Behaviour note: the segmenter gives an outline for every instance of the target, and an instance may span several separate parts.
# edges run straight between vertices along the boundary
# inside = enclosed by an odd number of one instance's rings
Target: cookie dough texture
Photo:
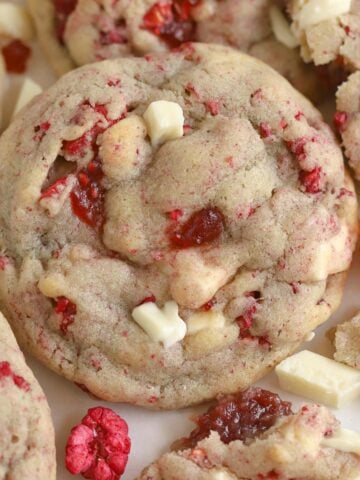
[[[136,56],[167,51],[169,48],[163,40],[152,32],[143,28],[144,16],[159,1],[153,0],[119,0],[115,2],[107,0],[79,0],[75,9],[68,19],[65,29],[63,41],[59,41],[56,34],[53,0],[27,0],[35,21],[40,41],[55,71],[60,75],[78,66],[104,59],[135,55]],[[314,69],[310,66],[304,64],[299,55],[299,49],[290,49],[275,39],[272,32],[268,12],[273,2],[269,0],[255,0],[250,2],[241,0],[203,0],[201,4],[192,9],[191,18],[195,26],[193,40],[206,43],[216,43],[230,46],[255,56],[269,64],[290,81],[297,89],[314,100],[319,98],[322,90],[319,86],[319,81]],[[122,40],[115,43],[103,40],[104,32],[120,31]]]
[[[345,175],[341,151],[319,112],[286,81],[263,63],[226,47],[191,44],[181,52],[144,59],[119,59],[86,66],[65,76],[48,91],[35,99],[16,119],[0,140],[1,245],[4,267],[0,271],[0,299],[22,345],[57,372],[87,388],[101,398],[144,405],[153,408],[177,408],[246,388],[289,354],[338,307],[357,232],[357,205],[352,183]],[[169,300],[177,301],[181,318],[185,321],[210,301],[214,311],[224,314],[228,322],[222,330],[207,328],[166,349],[154,341],[132,320],[131,313],[144,299],[154,296],[159,309]],[[103,169],[104,207],[104,227],[96,230],[80,220],[72,206],[71,189],[78,188],[91,159],[100,161]],[[150,103],[157,100],[174,101],[183,108],[186,135],[157,147],[151,145],[141,117]],[[222,226],[216,239],[196,247],[177,249],[170,241],[170,232],[179,228],[196,213],[208,208],[221,212]],[[41,199],[42,193],[61,176],[63,189],[55,195],[51,207]]]
[[[287,4],[288,11],[293,20],[292,28],[301,42],[301,52],[303,59],[307,62],[312,62],[316,65],[324,65],[333,62],[337,62],[348,71],[355,71],[360,69],[360,0],[351,0],[350,10],[346,13],[339,15],[330,15],[324,20],[314,23],[307,23],[299,22],[299,16],[309,2],[316,6],[316,1],[308,0],[289,0]],[[342,2],[330,2],[318,0],[319,7],[324,12],[328,9],[333,9],[334,5]],[[343,4],[348,3],[344,1]]]
[[[270,478],[275,478],[279,480],[288,480],[296,478],[307,480],[356,480],[360,473],[360,460],[358,455],[342,452],[322,445],[325,434],[329,434],[338,428],[339,423],[326,407],[314,405],[306,405],[297,413],[281,419],[270,429],[255,439],[245,443],[237,440],[224,445],[217,432],[211,432],[210,436],[197,444],[192,450],[174,451],[165,454],[139,476],[137,480],[181,480],[185,478],[189,480],[254,480]]]
[[[360,311],[353,318],[336,327],[334,341],[335,350],[334,358],[338,361],[346,364],[355,368],[360,369]]]
[[[55,480],[56,476],[55,437],[49,409],[44,393],[25,362],[24,357],[17,344],[13,334],[5,318],[0,313],[0,453],[0,480],[22,480],[26,478],[37,480]]]
[[[356,178],[360,180],[360,72],[355,72],[338,89],[336,96],[336,104],[338,115],[343,119],[343,123],[338,125],[339,132],[341,136],[345,152],[350,164],[354,171]]]

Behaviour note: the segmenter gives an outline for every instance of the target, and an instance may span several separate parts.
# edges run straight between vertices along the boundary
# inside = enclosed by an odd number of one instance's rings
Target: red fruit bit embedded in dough
[[[307,193],[315,194],[321,192],[322,188],[321,187],[321,183],[322,171],[321,167],[315,167],[311,172],[303,171],[299,172],[299,180],[302,185]]]
[[[146,29],[158,36],[171,48],[176,47],[185,42],[188,42],[194,39],[195,29],[195,24],[190,17],[191,9],[201,3],[201,0],[174,0],[170,1],[160,1],[152,6],[144,15],[142,28]]]
[[[57,195],[61,192],[67,181],[67,177],[62,177],[54,183],[41,192],[40,200],[44,199],[45,198],[49,198]]]
[[[218,101],[214,100],[210,100],[205,102],[205,107],[208,112],[213,116],[215,116],[219,114],[220,110],[220,104]]]
[[[185,439],[182,443],[183,448],[192,448],[196,446],[199,441],[209,436],[210,432],[214,431],[218,432],[223,443],[227,444],[235,440],[243,440],[254,438],[274,425],[277,420],[283,416],[287,416],[291,414],[291,403],[282,401],[278,395],[260,388],[252,388],[241,393],[223,398],[215,406],[211,407],[207,412],[196,419],[198,427],[191,433],[189,438]]]
[[[261,138],[267,138],[271,136],[272,134],[272,130],[269,124],[264,122],[261,122],[259,126],[259,131]]]
[[[100,37],[99,42],[102,46],[106,46],[116,44],[124,44],[128,43],[127,32],[126,27],[126,23],[124,19],[119,19],[116,23],[116,25],[114,29],[110,31],[104,32],[106,31],[100,31]]]
[[[156,297],[154,295],[150,295],[150,296],[144,298],[138,305],[138,306],[142,305],[146,303],[156,303]]]
[[[9,257],[4,256],[0,256],[0,270],[3,271],[4,271],[7,266],[8,266],[10,262],[8,258]]]
[[[35,136],[32,138],[36,141],[41,141],[44,137],[45,136],[47,131],[49,130],[51,126],[50,122],[47,121],[42,123],[41,124],[34,127]]]
[[[104,222],[104,202],[105,190],[101,183],[104,176],[101,161],[97,158],[91,161],[86,168],[81,170],[77,176],[77,184],[72,191],[70,195],[71,204],[73,212],[82,222],[96,229],[100,229]]]
[[[27,63],[30,57],[31,53],[31,48],[26,45],[20,40],[14,40],[2,48],[2,52],[4,59],[7,72],[12,73],[21,74],[25,72],[27,67]]]
[[[176,209],[168,213],[168,215],[170,219],[174,221],[178,221],[183,215],[183,211],[180,209]]]
[[[76,7],[78,0],[53,0],[54,7],[55,11],[55,26],[58,39],[63,43],[63,38],[66,25],[68,18],[73,11]]]
[[[275,470],[273,470],[265,474],[259,473],[257,476],[257,480],[277,480],[280,478],[280,474]]]
[[[13,382],[18,388],[27,392],[30,390],[30,384],[22,377],[14,373],[9,362],[5,361],[1,362],[0,363],[0,380],[3,378],[11,378]]]
[[[215,306],[217,302],[215,298],[213,298],[206,303],[200,308],[204,311],[209,311]]]
[[[333,118],[335,128],[340,132],[341,132],[345,129],[347,121],[348,121],[348,115],[346,112],[340,111],[336,111]]]
[[[66,467],[71,474],[81,474],[85,479],[100,480],[118,480],[125,470],[131,446],[131,442],[128,436],[128,428],[127,423],[123,419],[110,409],[101,407],[97,407],[88,410],[87,415],[82,419],[81,423],[72,429],[66,445]]]
[[[216,207],[208,207],[194,213],[186,222],[170,233],[170,242],[174,247],[183,248],[187,248],[199,246],[213,241],[220,237],[224,229],[225,220],[221,211]]]
[[[63,333],[66,334],[70,325],[74,322],[76,313],[77,313],[77,308],[75,304],[65,297],[61,296],[61,297],[56,298],[55,312],[61,315],[62,319],[60,324],[60,328]]]

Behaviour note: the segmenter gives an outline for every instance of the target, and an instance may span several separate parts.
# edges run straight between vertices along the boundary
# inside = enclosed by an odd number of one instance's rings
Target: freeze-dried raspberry
[[[335,112],[333,119],[336,129],[340,132],[342,132],[344,129],[348,120],[348,115],[346,112],[340,111]]]
[[[76,313],[77,313],[77,309],[76,305],[67,298],[63,296],[56,298],[55,312],[61,315],[62,319],[60,324],[60,328],[63,333],[66,334],[70,325],[74,322]]]
[[[27,392],[30,390],[30,384],[22,377],[21,376],[14,373],[9,362],[5,361],[1,362],[0,363],[0,379],[6,377],[11,378],[13,382],[18,388]]]
[[[101,407],[97,407],[88,410],[87,415],[82,419],[81,423],[72,429],[66,445],[66,466],[70,473],[75,474],[81,474],[85,478],[95,480],[118,480],[125,470],[131,445],[130,439],[128,436],[128,427],[126,423],[123,419],[110,409]]]
[[[316,167],[309,172],[307,171],[300,171],[299,175],[299,179],[300,183],[304,186],[306,192],[313,194],[321,192],[322,189],[321,184],[321,174],[322,172],[321,167]]]
[[[2,48],[2,52],[5,62],[7,72],[20,74],[26,72],[27,63],[31,54],[31,49],[20,40],[14,40]]]

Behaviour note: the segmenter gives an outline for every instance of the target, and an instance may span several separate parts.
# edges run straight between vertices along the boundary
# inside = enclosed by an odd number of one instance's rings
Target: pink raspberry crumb
[[[218,101],[214,100],[209,100],[204,103],[204,104],[207,111],[213,116],[215,116],[219,114],[220,110],[220,105]]]
[[[124,472],[126,467],[131,446],[131,441],[128,435],[128,427],[126,422],[119,416],[109,408],[97,407],[90,409],[80,423],[72,429],[66,445],[66,467],[71,474],[82,474],[83,478],[94,480],[118,480]]]
[[[67,298],[63,296],[56,298],[55,312],[61,315],[62,319],[60,323],[60,329],[64,335],[66,334],[70,325],[74,322],[77,311],[77,306]]]
[[[340,132],[342,132],[345,128],[346,124],[348,120],[348,115],[346,112],[340,111],[336,111],[333,118],[335,128]]]
[[[7,377],[12,379],[13,382],[18,388],[27,392],[30,390],[30,384],[22,377],[21,376],[14,373],[9,362],[5,361],[1,362],[0,363],[0,379],[5,378]]]
[[[299,179],[300,183],[304,186],[306,192],[308,193],[315,194],[321,192],[322,188],[321,187],[321,176],[322,171],[321,167],[316,167],[309,172],[307,171],[300,171],[299,175]]]
[[[180,217],[184,216],[183,215],[183,211],[180,209],[176,209],[169,212],[168,213],[169,218],[174,221],[178,221]]]
[[[268,123],[262,122],[259,126],[259,131],[261,138],[267,138],[271,136],[272,135],[272,131],[270,126]]]

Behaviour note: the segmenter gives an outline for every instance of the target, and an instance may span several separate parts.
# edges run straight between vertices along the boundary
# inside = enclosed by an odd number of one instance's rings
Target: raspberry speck
[[[235,440],[244,440],[254,438],[274,425],[277,420],[283,416],[287,416],[291,414],[291,403],[282,401],[278,395],[260,388],[251,388],[243,392],[223,398],[214,406],[209,408],[207,412],[196,419],[198,427],[190,434],[189,438],[184,439],[181,445],[185,448],[192,448],[196,446],[199,441],[209,436],[211,431],[216,431],[220,436],[222,442],[227,444]]]
[[[156,303],[156,297],[153,295],[149,295],[151,296],[146,297],[139,302],[138,306],[142,305],[146,303]]]
[[[11,378],[14,384],[15,385],[20,389],[26,392],[30,391],[30,384],[22,377],[21,376],[14,373],[9,362],[5,361],[1,362],[0,363],[0,380],[3,378]]]
[[[142,28],[146,29],[159,37],[171,48],[177,47],[183,43],[188,42],[194,39],[195,28],[195,24],[191,18],[191,9],[200,3],[201,0],[171,0],[167,1],[160,1],[154,4],[144,15]]]
[[[335,128],[340,132],[344,131],[346,124],[348,120],[348,114],[345,112],[341,111],[337,111],[334,115],[333,120]]]
[[[4,256],[0,256],[0,270],[3,271],[4,271],[8,264],[10,263],[8,257]]]
[[[204,311],[209,311],[215,306],[217,302],[215,298],[213,298],[211,299],[203,305],[202,305],[201,309]]]
[[[199,246],[215,240],[221,235],[224,229],[225,221],[223,214],[217,207],[208,207],[194,213],[186,222],[170,233],[170,242],[174,247],[183,248],[187,248]]]
[[[321,187],[321,177],[322,171],[321,167],[316,167],[309,172],[307,171],[300,171],[299,176],[299,180],[302,185],[307,193],[315,194],[321,192],[322,188]]]
[[[218,101],[214,100],[209,100],[204,103],[206,110],[213,116],[215,116],[219,114],[220,110],[220,104]]]
[[[66,334],[70,325],[74,322],[76,313],[77,313],[77,309],[76,305],[67,298],[63,296],[56,298],[55,312],[61,315],[62,319],[60,324],[60,328],[64,335]]]
[[[265,122],[261,122],[259,126],[259,131],[261,138],[267,138],[271,136],[272,135],[272,131],[270,125],[267,123]]]
[[[126,422],[119,416],[109,408],[98,407],[89,409],[86,416],[82,419],[81,423],[72,429],[66,445],[66,467],[71,474],[81,474],[85,479],[100,480],[118,480],[124,472],[126,467],[131,446],[131,442],[128,436],[128,427]]]
[[[170,219],[174,221],[178,221],[183,215],[183,211],[180,209],[176,209],[167,213]]]
[[[45,198],[49,198],[58,195],[62,190],[66,184],[67,180],[67,177],[62,177],[51,185],[45,189],[41,192],[40,200],[44,199]]]
[[[20,40],[13,40],[2,48],[2,52],[4,59],[6,67],[7,72],[12,73],[21,74],[25,72],[27,67],[27,63],[30,57],[31,53],[31,48],[26,45]]]

